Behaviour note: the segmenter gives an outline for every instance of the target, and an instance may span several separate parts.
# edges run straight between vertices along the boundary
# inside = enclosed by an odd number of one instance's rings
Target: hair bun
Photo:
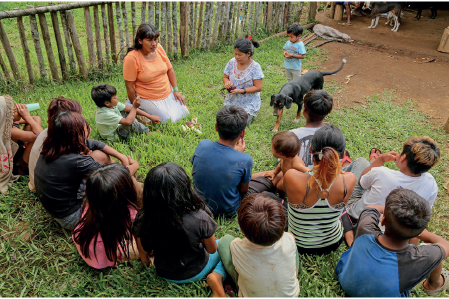
[[[260,47],[260,43],[257,41],[251,39],[251,42],[255,48],[259,48]]]

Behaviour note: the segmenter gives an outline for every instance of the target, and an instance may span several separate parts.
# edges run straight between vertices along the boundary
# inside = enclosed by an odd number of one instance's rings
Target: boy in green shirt
[[[143,124],[136,120],[136,115],[141,115],[147,118],[154,124],[160,123],[160,118],[157,116],[149,114],[138,108],[141,103],[140,99],[135,100],[131,107],[119,102],[116,89],[112,86],[107,84],[98,84],[92,88],[91,96],[97,106],[96,116],[95,119],[98,131],[101,137],[109,141],[115,141],[116,133],[123,138],[128,138],[130,130],[139,133],[145,133],[149,134],[149,129]]]

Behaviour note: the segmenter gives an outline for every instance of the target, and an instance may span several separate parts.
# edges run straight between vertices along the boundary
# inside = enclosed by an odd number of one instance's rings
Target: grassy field
[[[34,195],[27,188],[28,177],[24,176],[12,186],[8,195],[0,195],[0,295],[9,297],[24,296],[90,296],[125,297],[144,296],[197,297],[210,296],[210,289],[205,286],[205,281],[183,285],[166,282],[157,276],[154,267],[146,268],[138,261],[122,264],[115,268],[96,270],[89,267],[80,257],[73,243],[69,232],[62,230],[45,211]],[[226,62],[233,57],[232,46],[227,46],[211,52],[198,52],[185,59],[172,62],[178,77],[179,89],[186,97],[190,113],[189,120],[195,115],[202,125],[202,135],[192,132],[184,132],[181,127],[182,122],[162,124],[158,129],[160,133],[150,136],[133,134],[127,142],[114,142],[111,146],[137,159],[141,166],[137,178],[142,181],[150,168],[162,162],[172,161],[179,164],[191,173],[192,167],[189,161],[199,141],[206,138],[213,140],[218,139],[214,129],[215,113],[223,105],[224,97],[219,91],[222,86],[221,79]],[[400,151],[404,141],[415,135],[429,135],[441,145],[442,160],[431,172],[437,180],[440,192],[435,205],[430,230],[448,239],[448,216],[445,184],[448,155],[444,149],[447,139],[445,132],[429,121],[427,116],[414,110],[415,104],[410,101],[400,107],[396,106],[394,91],[379,91],[379,93],[361,101],[361,105],[336,109],[325,120],[340,127],[347,140],[347,148],[353,157],[367,157],[371,147]],[[271,130],[275,121],[269,106],[269,98],[286,82],[283,71],[281,49],[285,42],[285,38],[272,38],[257,49],[254,59],[260,63],[265,75],[262,97],[262,107],[257,117],[247,130],[246,138],[247,152],[254,158],[254,172],[275,168],[276,160],[271,154]],[[8,86],[8,91],[18,103],[39,102],[43,108],[33,115],[40,115],[46,128],[46,108],[51,99],[61,95],[77,100],[82,103],[84,115],[92,127],[94,140],[98,135],[94,121],[95,106],[90,97],[90,89],[98,83],[105,82],[116,86],[121,101],[127,100],[121,69],[117,68],[88,81],[76,80],[58,84],[41,84],[28,91]],[[335,266],[346,246],[342,245],[337,252],[320,257],[302,256],[300,260],[299,280],[301,291],[300,296],[327,297],[339,297],[344,296],[334,273]],[[237,229],[237,219],[228,220],[216,219],[219,224],[216,234],[217,238],[227,234],[243,237]],[[328,59],[324,50],[310,49],[304,62],[304,68],[315,69],[318,63]],[[296,113],[296,108],[284,112],[281,130],[288,130],[304,125],[304,117],[298,125],[292,122]],[[344,88],[332,82],[332,77],[326,77],[325,90],[331,94],[344,93]],[[16,228],[27,223],[34,233],[30,241],[20,240],[26,231],[19,234],[15,233]],[[416,287],[412,296],[424,296],[423,292]],[[395,169],[394,162],[386,165]]]

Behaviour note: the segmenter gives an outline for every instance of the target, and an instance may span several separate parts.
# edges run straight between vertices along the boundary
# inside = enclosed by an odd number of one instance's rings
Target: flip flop
[[[435,297],[437,296],[445,290],[449,289],[449,271],[445,269],[442,269],[441,275],[443,276],[444,282],[443,286],[440,289],[436,290],[428,290],[424,288],[424,282],[427,280],[423,280],[421,283],[421,285],[425,293],[429,296]]]
[[[345,22],[340,25],[344,26],[352,26],[352,23],[347,23]]]
[[[353,163],[351,162],[354,160],[352,160],[350,155],[348,151],[346,150],[345,149],[344,155],[341,161],[342,166],[345,162]]]
[[[369,159],[370,161],[372,157],[376,158],[376,160],[381,153],[382,155],[382,151],[380,149],[376,148],[373,147],[372,149],[371,147]],[[374,150],[374,151],[372,154],[371,152]],[[379,152],[379,154],[376,153]]]

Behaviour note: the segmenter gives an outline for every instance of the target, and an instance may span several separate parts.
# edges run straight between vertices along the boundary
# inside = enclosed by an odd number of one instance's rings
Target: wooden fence
[[[34,84],[37,72],[40,78],[48,78],[48,66],[53,81],[67,80],[71,74],[79,72],[84,78],[88,78],[89,70],[96,68],[101,69],[108,65],[122,62],[127,49],[133,42],[137,27],[142,23],[152,23],[160,32],[160,43],[171,57],[188,56],[191,49],[198,48],[208,49],[220,43],[232,43],[238,36],[253,35],[261,32],[276,33],[284,30],[291,23],[298,21],[304,6],[303,2],[148,2],[136,3],[101,1],[96,1],[33,7],[28,5],[26,10],[0,11],[0,38],[3,49],[0,53],[0,79],[8,81],[25,81],[19,69],[16,58],[24,59],[29,83]],[[7,33],[2,22],[5,18],[16,18],[23,56],[13,51]],[[85,40],[80,40],[72,9],[84,9]],[[30,29],[38,66],[30,60],[30,52],[25,27]],[[47,61],[46,65],[41,45],[43,40]],[[47,24],[47,16],[51,19],[52,31]],[[9,70],[3,58],[4,52],[9,63]],[[51,42],[56,41],[56,55]],[[140,6],[140,19],[136,16]],[[29,20],[23,20],[28,15]],[[27,21],[30,26],[24,26]],[[59,62],[58,66],[55,55]]]

